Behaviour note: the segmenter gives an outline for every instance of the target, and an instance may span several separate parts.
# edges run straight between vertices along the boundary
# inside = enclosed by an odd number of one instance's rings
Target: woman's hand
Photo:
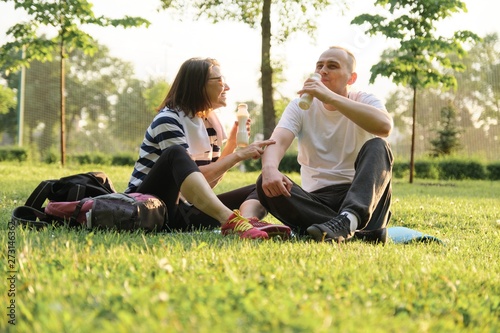
[[[261,141],[257,141],[250,144],[248,146],[239,148],[235,153],[236,154],[237,154],[240,160],[246,160],[251,158],[254,159],[259,159],[264,152],[265,148],[270,145],[275,144],[275,140],[265,140]]]
[[[231,141],[236,142],[236,139],[238,127],[238,121],[235,121],[231,129],[228,137],[228,141]],[[246,122],[246,128],[248,135],[248,137],[251,137],[251,120],[249,117]]]
[[[236,140],[238,125],[239,124],[235,121],[229,133],[227,140],[227,142],[231,142],[235,145],[236,144]]]

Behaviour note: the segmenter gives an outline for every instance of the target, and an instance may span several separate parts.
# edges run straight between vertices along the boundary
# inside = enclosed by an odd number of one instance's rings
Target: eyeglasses
[[[209,82],[211,80],[218,80],[219,84],[222,86],[224,86],[226,84],[225,77],[223,76],[218,76],[220,77],[216,77],[208,78]]]

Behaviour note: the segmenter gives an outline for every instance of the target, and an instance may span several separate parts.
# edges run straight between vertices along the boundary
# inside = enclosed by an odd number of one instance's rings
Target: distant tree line
[[[416,123],[418,138],[416,142],[416,150],[417,156],[438,154],[444,155],[436,152],[438,141],[446,140],[445,135],[453,141],[451,150],[444,154],[460,154],[471,156],[483,157],[492,160],[500,160],[500,43],[498,34],[494,33],[485,36],[474,46],[462,60],[466,68],[461,72],[450,72],[457,80],[457,90],[451,89],[430,88],[419,90],[418,95],[418,117]],[[388,95],[386,105],[393,115],[396,129],[392,139],[396,154],[401,158],[408,158],[411,132],[411,111],[412,96],[410,87],[400,87]],[[457,56],[453,54],[449,54],[450,59]]]
[[[158,106],[168,90],[169,86],[166,82],[156,79],[151,79],[147,82],[135,78],[132,64],[111,56],[107,47],[99,44],[98,50],[92,57],[79,50],[74,50],[68,55],[67,62],[69,70],[66,75],[66,122],[68,151],[73,154],[92,151],[106,152],[135,151],[142,140],[145,130],[155,113],[155,106]],[[24,121],[24,141],[34,151],[39,152],[42,159],[48,154],[53,154],[59,147],[59,67],[57,62],[47,62],[33,61],[26,71]],[[4,135],[4,141],[12,143],[17,135],[18,118],[15,100],[9,106],[6,112],[0,114],[0,130]],[[13,92],[18,90],[20,75],[16,72],[3,76],[9,89],[3,88],[4,93],[10,92],[10,100],[15,96]]]

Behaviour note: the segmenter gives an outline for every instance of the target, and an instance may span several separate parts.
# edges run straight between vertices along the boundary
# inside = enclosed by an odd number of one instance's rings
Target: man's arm
[[[387,137],[393,129],[393,120],[389,113],[385,110],[377,108],[371,105],[362,103],[355,101],[336,93],[331,90],[322,82],[308,79],[305,84],[303,89],[299,91],[300,94],[309,93],[324,103],[325,108],[330,111],[338,111],[369,133],[382,137]]]
[[[382,137],[387,137],[391,133],[393,126],[392,116],[385,110],[379,109],[371,105],[358,102],[336,94],[332,92],[332,96],[325,102],[326,106],[325,106],[329,111],[329,106],[331,106],[369,133]]]
[[[262,162],[262,186],[265,194],[269,197],[273,197],[281,195],[289,197],[292,183],[288,178],[280,172],[278,168],[281,161],[284,156],[286,151],[294,140],[294,134],[288,129],[277,127],[273,132],[270,139],[276,142],[274,145],[267,146],[261,158]]]

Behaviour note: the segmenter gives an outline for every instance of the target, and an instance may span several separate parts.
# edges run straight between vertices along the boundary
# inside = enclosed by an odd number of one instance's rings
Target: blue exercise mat
[[[390,227],[387,229],[388,233],[388,238],[390,239],[395,243],[399,243],[406,244],[414,242],[437,242],[443,244],[441,240],[433,236],[421,233],[421,232],[409,228],[403,227]]]

